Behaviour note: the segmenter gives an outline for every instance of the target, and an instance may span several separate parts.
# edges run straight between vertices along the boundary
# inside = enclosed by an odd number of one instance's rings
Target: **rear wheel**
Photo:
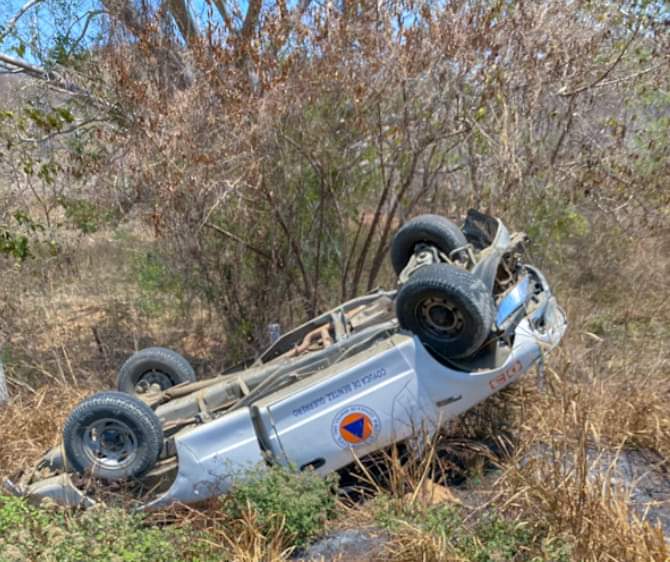
[[[63,434],[64,449],[68,464],[78,473],[89,473],[97,477],[112,481],[129,479],[141,476],[153,467],[159,456],[163,443],[162,426],[157,416],[149,406],[137,398],[124,393],[111,391],[98,393],[81,402],[72,412],[65,423]]]
[[[120,369],[117,378],[117,390],[130,394],[140,394],[152,390],[165,390],[175,385],[196,380],[196,375],[192,367],[184,357],[172,350],[160,347],[151,347],[139,351],[130,356]]]
[[[422,243],[434,246],[440,251],[448,256],[452,251],[467,246],[467,240],[457,225],[442,216],[429,214],[415,217],[403,225],[394,236],[390,251],[392,264],[396,274],[400,274],[407,264],[414,253],[417,245]]]
[[[495,309],[493,299],[483,283],[469,272],[448,264],[440,263],[423,266],[418,269],[400,289],[396,297],[396,312],[400,325],[416,334],[426,346],[445,357],[462,358],[471,355],[481,347],[489,333],[493,324]]]

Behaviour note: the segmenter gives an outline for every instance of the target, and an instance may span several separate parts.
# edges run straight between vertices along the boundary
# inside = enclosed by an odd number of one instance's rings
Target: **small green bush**
[[[19,210],[14,213],[12,217],[12,223],[9,225],[0,224],[0,253],[14,258],[20,262],[34,255],[31,250],[38,242],[38,235],[44,232],[44,226],[32,219],[28,213]]]
[[[283,530],[295,546],[303,546],[312,539],[323,532],[326,521],[334,517],[335,507],[334,487],[336,483],[335,477],[324,478],[311,471],[300,472],[282,467],[276,466],[269,469],[257,469],[249,472],[246,478],[238,484],[224,501],[224,508],[231,517],[238,518],[250,509],[254,510],[259,527],[268,534],[282,524]]]
[[[166,527],[152,527],[145,525],[142,516],[128,513],[118,508],[92,509],[82,513],[74,513],[55,508],[47,509],[33,507],[22,499],[0,495],[0,561],[5,562],[32,560],[38,561],[79,562],[83,560],[113,562],[140,562],[149,560],[159,562],[176,562],[184,560],[216,560],[197,533],[188,529],[177,529]]]
[[[196,530],[188,526],[181,527],[148,525],[142,514],[128,512],[122,509],[103,506],[80,512],[55,507],[34,507],[23,499],[0,494],[0,562],[38,561],[51,562],[78,562],[82,560],[112,562],[172,562],[187,561],[210,562],[236,559],[217,533],[210,530]],[[253,470],[222,502],[224,512],[228,517],[225,533],[235,532],[235,525],[252,512],[255,527],[266,536],[281,536],[287,546],[301,547],[323,531],[326,521],[335,515],[334,479],[325,479],[312,472],[302,472],[276,467],[265,470]]]
[[[465,522],[461,507],[451,504],[441,504],[428,506],[399,502],[386,496],[378,496],[371,504],[377,523],[392,534],[403,533],[409,524],[427,534],[441,538],[456,558],[479,562],[516,561],[533,562],[568,562],[572,559],[570,544],[556,537],[550,539],[531,532],[530,527],[522,522],[510,520],[492,510],[484,513],[472,522]]]
[[[183,288],[178,277],[168,266],[161,256],[153,252],[146,252],[135,259],[133,266],[134,275],[140,292],[140,296],[138,304],[141,310],[149,316],[158,316],[171,309],[183,302]]]
[[[95,204],[85,199],[61,197],[59,201],[65,213],[65,218],[68,226],[78,230],[84,234],[93,234],[103,227],[115,224],[119,218],[118,214],[108,209],[101,208]]]

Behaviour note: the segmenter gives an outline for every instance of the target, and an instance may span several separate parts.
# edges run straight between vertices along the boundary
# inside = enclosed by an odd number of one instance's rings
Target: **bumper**
[[[72,481],[70,474],[64,473],[58,475],[40,480],[25,486],[16,483],[9,479],[3,480],[3,487],[6,491],[15,496],[21,496],[33,499],[38,502],[47,499],[57,504],[65,506],[86,508],[91,507],[97,502],[82,492]]]

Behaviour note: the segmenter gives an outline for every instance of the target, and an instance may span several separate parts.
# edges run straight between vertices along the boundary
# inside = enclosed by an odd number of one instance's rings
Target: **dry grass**
[[[117,369],[133,351],[151,345],[164,345],[178,349],[200,367],[203,357],[212,358],[211,365],[201,373],[204,377],[218,366],[223,343],[217,332],[217,325],[197,303],[190,309],[191,315],[178,317],[174,308],[147,311],[142,308],[144,294],[137,280],[137,261],[154,248],[140,224],[127,225],[131,232],[100,232],[82,239],[74,238],[61,256],[31,260],[19,268],[5,261],[0,290],[0,355],[3,359],[12,399],[7,407],[0,408],[0,476],[30,466],[45,450],[59,441],[62,425],[71,408],[88,394],[114,386]]]
[[[277,514],[278,522],[271,533],[265,534],[259,530],[256,513],[250,508],[241,517],[225,528],[220,527],[213,529],[209,533],[215,543],[223,545],[231,559],[241,562],[282,562],[288,559],[294,550],[291,546],[286,547],[286,538],[281,520],[281,515]]]
[[[403,561],[440,562],[468,562],[467,558],[455,554],[453,549],[448,540],[443,536],[428,532],[415,525],[406,524],[397,533],[393,541],[388,546],[383,555],[379,560]]]
[[[661,529],[642,518],[642,509],[633,510],[631,496],[635,482],[624,482],[618,473],[621,455],[630,450],[646,451],[656,461],[647,468],[665,478],[670,451],[670,413],[666,404],[670,392],[668,335],[670,311],[665,288],[669,259],[663,250],[668,240],[662,237],[636,239],[623,251],[608,245],[591,250],[592,268],[607,263],[615,273],[600,269],[601,274],[608,273],[589,286],[572,277],[562,279],[564,298],[571,323],[569,333],[558,352],[550,358],[546,392],[540,393],[528,378],[521,384],[514,401],[518,411],[517,442],[521,445],[505,464],[503,473],[496,485],[500,495],[497,505],[512,516],[528,522],[546,536],[568,536],[573,546],[573,560],[667,560],[670,554]],[[670,506],[667,485],[660,497],[667,510]]]
[[[27,392],[18,394],[7,406],[0,408],[0,469],[0,474],[7,475],[18,469],[26,468],[36,461],[48,448],[58,443],[63,423],[71,408],[90,391],[72,386],[48,385],[38,388],[35,393]]]
[[[513,560],[662,561],[670,560],[670,551],[660,523],[649,518],[651,508],[670,510],[670,489],[667,475],[670,450],[670,412],[666,406],[670,390],[668,336],[670,325],[670,310],[664,285],[669,260],[663,249],[668,241],[663,236],[614,247],[607,245],[592,249],[591,271],[595,268],[596,278],[585,282],[576,277],[579,268],[576,264],[557,271],[554,276],[570,319],[570,330],[561,347],[548,359],[545,386],[541,392],[530,375],[504,396],[504,403],[499,396],[459,421],[453,429],[463,436],[488,440],[503,439],[497,455],[479,451],[480,466],[490,460],[501,467],[495,478],[484,477],[476,492],[456,491],[461,502],[450,501],[461,517],[453,533],[444,535],[425,525],[431,516],[431,503],[417,501],[429,467],[439,464],[435,454],[445,443],[425,446],[426,455],[417,463],[402,465],[392,454],[385,459],[390,473],[382,491],[392,499],[383,509],[396,525],[381,559],[397,561],[468,560],[472,555],[457,538],[479,533],[475,523],[493,512],[501,515],[514,528],[523,528],[524,541],[514,553]],[[645,470],[661,482],[655,502],[636,498],[638,479],[622,472],[631,451],[650,460]],[[379,518],[379,507],[372,503],[356,509],[356,516],[368,523]],[[569,558],[562,558],[556,544],[569,546]]]
[[[287,325],[385,278],[386,248],[397,222],[422,211],[457,215],[471,203],[501,215],[507,224],[530,231],[538,243],[538,260],[568,313],[571,327],[559,350],[547,359],[547,389],[540,393],[530,376],[450,425],[447,445],[460,456],[470,486],[435,499],[430,479],[453,468],[441,455],[444,442],[427,441],[417,462],[407,463],[394,451],[373,467],[360,465],[363,484],[384,501],[342,506],[342,525],[378,525],[383,518],[391,535],[380,559],[389,561],[468,560],[668,560],[664,534],[647,520],[630,482],[621,482],[618,460],[635,450],[655,459],[648,470],[665,478],[670,458],[670,334],[667,123],[667,35],[648,21],[623,41],[636,24],[634,12],[623,18],[616,3],[525,3],[519,10],[496,3],[393,3],[364,3],[340,12],[320,3],[311,22],[303,21],[289,57],[276,57],[292,34],[273,17],[262,17],[247,66],[225,48],[191,47],[193,85],[173,95],[155,55],[169,43],[162,23],[137,36],[137,50],[108,36],[95,77],[95,91],[115,108],[112,122],[80,131],[87,158],[71,157],[68,134],[48,150],[64,157],[56,183],[25,173],[24,157],[43,163],[44,142],[31,149],[15,135],[44,136],[36,121],[25,131],[17,119],[7,117],[0,132],[7,153],[0,168],[0,219],[22,232],[11,214],[27,210],[40,223],[67,220],[60,193],[103,209],[119,207],[121,227],[97,216],[102,228],[91,237],[73,223],[52,230],[61,252],[42,254],[18,267],[0,257],[0,342],[14,399],[0,414],[0,476],[29,465],[59,438],[62,421],[73,404],[90,391],[112,386],[117,366],[135,349],[154,344],[171,346],[197,357],[198,375],[210,375],[221,363],[225,343],[230,360],[260,344],[264,323],[285,317]],[[281,561],[291,553],[279,518],[272,533],[262,534],[252,512],[232,521],[212,507],[157,514],[154,522],[204,530],[224,559]],[[179,300],[156,281],[162,270],[146,259],[156,249],[170,269],[180,272],[194,301],[181,309],[164,307]],[[404,35],[392,15],[411,14],[416,32]],[[352,232],[352,218],[362,216],[361,226]],[[21,116],[19,95],[10,108]],[[660,499],[670,500],[670,484]]]
[[[568,538],[573,547],[573,560],[586,560],[666,561],[670,553],[661,528],[641,519],[631,506],[631,489],[617,482],[616,461],[610,461],[609,450],[599,451],[587,445],[588,439],[585,433],[584,439],[573,448],[558,440],[540,443],[546,447],[541,453],[524,451],[526,453],[507,465],[503,475],[496,484],[500,490],[499,508],[520,520],[529,522],[535,532],[543,536]],[[603,465],[603,458],[610,462]]]
[[[286,562],[296,548],[289,545],[280,513],[276,519],[276,525],[272,525],[269,532],[263,532],[258,521],[258,514],[249,506],[239,518],[230,518],[217,500],[212,500],[196,507],[180,505],[163,511],[150,514],[148,521],[156,525],[171,525],[177,528],[186,529],[200,533],[200,539],[214,552],[219,552],[222,560],[234,560],[238,562]]]
[[[361,481],[379,497],[391,498],[383,508],[395,522],[380,558],[392,561],[467,560],[467,548],[498,548],[488,539],[478,538],[482,530],[476,526],[493,512],[504,519],[511,534],[523,529],[513,560],[560,560],[553,545],[569,545],[571,561],[667,560],[670,555],[662,529],[645,519],[644,507],[631,500],[633,482],[621,482],[617,459],[628,450],[648,451],[656,460],[649,470],[664,474],[670,452],[670,414],[666,406],[670,390],[668,336],[670,313],[664,286],[668,262],[664,235],[642,242],[636,239],[614,248],[596,239],[588,268],[575,263],[546,266],[570,317],[570,329],[561,347],[547,360],[547,382],[542,393],[531,376],[454,424],[448,445],[463,451],[463,443],[500,441],[504,454],[493,457],[486,447],[469,447],[468,469],[482,477],[486,462],[501,466],[495,477],[483,476],[479,487],[438,494],[437,505],[452,507],[458,518],[453,536],[447,536],[426,525],[436,505],[429,481],[449,469],[440,453],[445,441],[426,441],[418,461],[406,463],[396,450],[383,457],[375,467],[360,465]],[[123,326],[110,320],[109,308],[98,308],[102,317],[90,312],[95,300],[87,289],[104,270],[92,268],[85,273],[89,284],[53,284],[42,286],[39,298],[19,300],[22,316],[18,321],[24,331],[31,322],[40,325],[23,369],[33,368],[29,383],[39,380],[46,384],[32,389],[13,385],[14,400],[0,412],[0,473],[6,474],[31,464],[45,449],[57,442],[64,417],[76,402],[102,382],[92,375],[97,367],[109,379],[113,373],[112,362],[93,346],[72,345],[71,333],[90,331],[92,325]],[[279,517],[274,533],[261,533],[251,511],[235,521],[221,515],[215,507],[157,514],[153,522],[201,529],[225,556],[242,561],[282,561],[291,555]],[[333,527],[378,526],[380,505],[374,501],[358,505],[341,505],[344,516]],[[48,354],[60,354],[61,364],[41,362]],[[110,284],[106,294],[113,299],[123,284]],[[157,320],[151,328],[160,339],[161,323]],[[126,346],[136,337],[125,332]],[[185,343],[187,330],[180,336]]]

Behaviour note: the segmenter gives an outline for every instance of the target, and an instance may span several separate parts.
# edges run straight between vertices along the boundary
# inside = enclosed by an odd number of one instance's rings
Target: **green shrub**
[[[78,230],[85,234],[92,234],[98,231],[102,227],[113,224],[119,220],[118,213],[102,208],[91,202],[85,199],[61,197],[58,201],[64,210],[66,222],[69,226]]]
[[[179,278],[168,266],[159,254],[148,252],[137,257],[133,265],[134,274],[140,291],[139,305],[143,312],[151,316],[157,316],[169,309],[181,303],[183,299],[183,288]]]
[[[525,523],[508,519],[492,510],[485,512],[472,522],[466,520],[461,507],[451,504],[440,504],[428,506],[397,501],[385,496],[378,496],[371,505],[377,524],[402,540],[403,534],[407,532],[408,524],[428,536],[439,537],[449,553],[456,558],[477,562],[517,561],[534,562],[569,562],[571,558],[571,547],[567,542],[557,537],[548,538],[531,531],[530,526]]]
[[[4,254],[12,257],[21,262],[34,255],[31,250],[38,243],[39,234],[44,232],[45,229],[43,225],[33,220],[28,213],[18,210],[13,215],[11,224],[7,225],[0,224],[0,254]]]
[[[285,533],[295,546],[303,546],[311,539],[323,532],[326,521],[335,515],[334,477],[324,478],[311,471],[300,472],[282,467],[273,467],[269,469],[258,469],[250,472],[245,479],[236,486],[224,502],[224,508],[231,517],[238,518],[250,509],[254,511],[259,527],[267,534],[281,525]]]
[[[0,561],[7,562],[30,560],[68,562],[84,560],[118,562],[141,562],[147,560],[162,562],[176,562],[184,560],[216,560],[197,533],[188,529],[175,529],[167,527],[152,527],[145,525],[141,515],[128,513],[118,508],[108,508],[92,509],[82,513],[74,513],[55,508],[47,509],[32,507],[22,499],[0,495]]]
[[[14,258],[19,261],[22,261],[30,257],[29,243],[28,238],[24,235],[17,234],[1,226],[0,227],[0,254],[5,254]]]
[[[576,206],[568,203],[559,191],[548,189],[526,204],[524,211],[526,219],[524,228],[533,242],[533,248],[538,250],[544,257],[550,256],[559,262],[563,258],[562,254],[569,242],[582,239],[589,234],[590,226],[587,219]]]
[[[236,559],[234,553],[229,551],[219,529],[196,530],[188,525],[183,527],[148,525],[142,514],[128,512],[122,509],[102,506],[80,512],[54,507],[34,507],[23,499],[0,494],[0,562],[36,561],[72,562],[84,560],[112,562],[173,562],[194,560],[200,562],[231,560]],[[227,517],[223,534],[230,537],[251,511],[254,528],[267,537],[282,536],[282,548],[290,546],[300,547],[322,532],[327,521],[335,515],[334,479],[321,477],[312,472],[299,472],[276,467],[266,470],[256,469],[223,500],[223,508]]]

